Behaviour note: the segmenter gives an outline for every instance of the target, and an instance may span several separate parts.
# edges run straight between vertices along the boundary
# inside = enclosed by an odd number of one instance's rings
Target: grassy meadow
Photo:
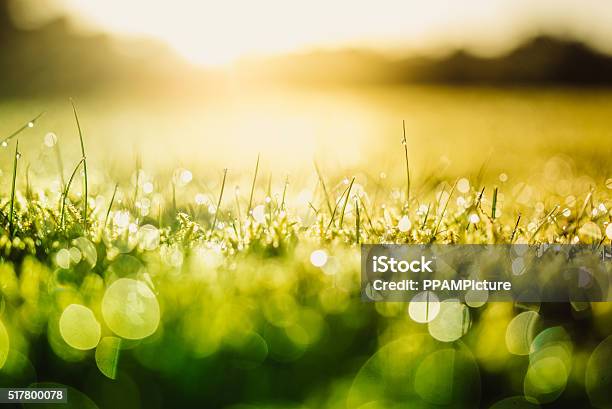
[[[68,408],[115,408],[213,407],[238,409],[289,408],[465,408],[612,407],[612,307],[609,303],[535,304],[442,302],[439,314],[427,323],[416,322],[407,303],[363,303],[360,299],[360,243],[586,243],[609,247],[612,237],[612,92],[592,90],[421,86],[401,88],[336,89],[325,92],[225,88],[216,95],[156,98],[91,95],[76,99],[76,116],[68,99],[8,100],[0,103],[0,386],[65,385],[70,389]]]

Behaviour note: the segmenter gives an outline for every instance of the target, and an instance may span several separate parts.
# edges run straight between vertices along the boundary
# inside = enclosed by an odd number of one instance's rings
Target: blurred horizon
[[[333,2],[314,0],[304,4],[289,4],[276,0],[267,0],[253,4],[236,0],[221,3],[193,0],[177,0],[172,5],[141,0],[108,0],[103,2],[92,0],[25,0],[10,3],[15,21],[23,27],[36,28],[58,18],[65,18],[74,33],[107,33],[117,36],[154,39],[165,44],[190,61],[210,67],[234,63],[245,58],[260,58],[319,50],[362,49],[397,57],[414,55],[440,56],[462,49],[479,56],[496,57],[509,52],[531,38],[544,35],[582,42],[601,52],[612,54],[612,28],[609,24],[612,12],[605,2],[594,0],[563,0],[534,2],[510,0],[469,1],[435,0],[429,2],[388,0],[372,4],[337,0]]]
[[[594,21],[589,35],[576,29],[582,14],[596,12],[598,7],[580,3],[586,11],[576,14],[577,23],[561,23],[568,19],[567,11],[575,2],[559,2],[559,8],[539,24],[528,18],[519,26],[531,26],[513,31],[502,27],[488,35],[474,37],[506,39],[486,51],[462,37],[452,38],[444,45],[440,42],[424,42],[421,47],[401,46],[389,51],[394,37],[376,39],[376,35],[357,41],[338,42],[334,40],[339,34],[330,34],[329,41],[313,41],[307,45],[297,45],[270,53],[239,52],[241,35],[230,41],[223,37],[210,39],[208,32],[193,29],[190,18],[186,20],[184,29],[190,31],[194,43],[202,43],[204,54],[207,42],[214,42],[237,52],[226,64],[198,64],[161,33],[121,29],[87,17],[87,11],[94,7],[93,2],[71,2],[67,0],[49,0],[37,3],[0,0],[0,43],[5,51],[0,58],[0,73],[5,79],[0,96],[75,95],[117,89],[125,91],[182,95],[235,87],[282,85],[319,86],[397,85],[415,83],[493,85],[533,85],[612,86],[612,54],[612,41],[600,38],[598,26]],[[139,2],[133,0],[125,3],[104,2],[105,16],[118,16]],[[431,30],[452,37],[456,25],[442,26],[433,21]],[[181,17],[180,11],[194,5],[184,0],[173,14],[168,16],[168,26]],[[480,12],[496,14],[490,9],[501,11],[505,2],[500,1]],[[149,12],[156,15],[157,5],[142,8],[142,16],[131,20],[138,21]],[[533,9],[534,16],[545,15],[546,6]],[[438,12],[446,16],[453,8],[440,8]],[[423,8],[424,15],[438,15],[428,8]],[[464,14],[476,10],[472,1]],[[456,17],[464,24],[473,18]],[[382,8],[381,15],[385,16],[392,11]],[[277,40],[268,38],[272,45]],[[269,19],[282,18],[282,14]],[[304,19],[315,18],[307,14]]]

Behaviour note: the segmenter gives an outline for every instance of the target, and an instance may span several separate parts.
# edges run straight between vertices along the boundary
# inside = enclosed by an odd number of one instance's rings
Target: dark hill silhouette
[[[589,47],[583,43],[543,36],[537,37],[513,50],[508,54],[495,58],[479,58],[463,51],[459,51],[440,61],[429,60],[424,63],[414,59],[400,61],[396,68],[399,80],[458,83],[524,84],[535,84],[606,85],[612,84],[612,58]]]
[[[246,79],[280,81],[305,85],[434,83],[451,84],[530,85],[612,86],[612,57],[597,51],[581,42],[542,36],[533,39],[504,55],[494,58],[482,58],[460,50],[438,59],[422,57],[392,58],[374,52],[359,50],[322,51],[246,61],[237,63],[234,71]],[[217,82],[218,76],[212,72],[189,65],[168,48],[152,40],[127,40],[103,35],[75,35],[65,19],[57,19],[37,29],[27,30],[16,27],[11,18],[8,6],[9,0],[0,0],[0,97],[30,95],[76,95],[103,89],[119,89],[123,91],[199,92]]]
[[[155,41],[116,39],[104,34],[77,35],[72,32],[66,19],[62,18],[56,19],[37,29],[29,30],[17,28],[11,18],[8,5],[9,0],[0,0],[0,96],[59,94],[73,95],[116,87],[145,90],[153,84],[160,88],[174,89],[188,86],[186,82],[198,83],[203,79],[202,70],[194,68],[182,60],[168,48]],[[119,46],[124,50],[132,50],[128,53],[119,51]]]

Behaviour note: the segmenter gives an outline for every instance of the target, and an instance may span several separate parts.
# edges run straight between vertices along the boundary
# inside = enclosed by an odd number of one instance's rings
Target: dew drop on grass
[[[206,203],[206,199],[205,195],[201,193],[197,193],[195,196],[195,203],[199,205],[202,205]]]
[[[119,358],[121,345],[121,338],[110,336],[101,339],[95,351],[95,359],[98,369],[107,377],[111,379],[116,379]]]
[[[252,211],[252,215],[255,220],[259,223],[264,223],[265,221],[265,207],[262,205],[257,205]]]
[[[51,131],[44,136],[44,144],[48,147],[50,148],[56,145],[57,141],[57,135]]]
[[[149,287],[144,283],[137,280],[126,278],[120,278],[111,284],[107,289],[104,295],[101,306],[103,318],[110,329],[116,334],[127,339],[142,339],[154,333],[159,325],[160,317],[160,311],[158,302],[156,297]]]
[[[138,239],[139,247],[145,250],[150,251],[155,250],[159,246],[160,240],[160,233],[158,229],[152,225],[148,224],[140,227],[138,231]]]
[[[411,222],[408,216],[403,216],[398,222],[398,228],[400,232],[408,232],[411,228]]]
[[[311,253],[310,260],[312,264],[316,267],[323,267],[326,263],[328,259],[327,253],[323,250],[316,250]]]
[[[512,321],[507,325],[505,338],[506,346],[509,352],[516,355],[528,355],[530,352],[531,344],[535,336],[536,328],[539,318],[539,314],[534,311],[527,311],[521,313],[512,319]]]
[[[0,319],[0,369],[2,369],[7,359],[9,353],[10,347],[10,340],[6,329],[2,321]]]
[[[612,402],[610,395],[612,388],[612,367],[609,362],[612,362],[612,336],[609,336],[596,347],[588,361],[585,374],[585,388],[590,401],[593,406],[599,408],[612,408]]]
[[[440,304],[439,299],[436,294],[430,291],[424,291],[414,296],[410,302],[408,308],[408,313],[411,319],[419,323],[427,323],[436,318],[440,310]]]
[[[149,194],[153,192],[154,188],[153,183],[149,182],[145,182],[143,185],[143,191],[145,194]]]
[[[88,308],[82,305],[76,304],[70,304],[62,313],[59,322],[59,328],[61,336],[68,345],[79,350],[88,350],[96,347],[100,339],[101,333],[101,329],[100,325],[96,319],[94,313]]]
[[[34,123],[32,122],[30,122],[27,124],[28,128],[32,128],[34,127]]]
[[[4,140],[1,144],[1,147],[4,148],[8,147],[8,143],[5,141]]]
[[[457,185],[457,190],[462,193],[468,193],[470,189],[470,184],[469,180],[465,178],[462,178],[458,180]]]
[[[436,339],[443,342],[452,342],[460,338],[467,333],[470,325],[470,316],[468,308],[463,304],[455,300],[444,300],[440,305],[440,310],[436,317],[428,323],[428,329],[431,336]]]

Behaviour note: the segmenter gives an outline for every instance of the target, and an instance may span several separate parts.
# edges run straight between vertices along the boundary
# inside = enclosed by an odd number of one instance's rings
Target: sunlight
[[[214,66],[223,65],[245,57],[272,55],[315,48],[344,47],[363,47],[386,51],[412,50],[430,52],[450,47],[467,46],[482,54],[493,54],[512,46],[536,27],[558,32],[560,24],[571,27],[573,31],[604,47],[608,47],[610,8],[593,0],[591,8],[584,7],[584,3],[570,0],[539,2],[536,8],[532,2],[506,0],[457,2],[452,0],[418,1],[385,0],[378,2],[354,2],[346,0],[327,1],[319,0],[298,3],[275,0],[252,2],[233,0],[218,2],[191,0],[178,0],[171,4],[141,0],[56,0],[59,7],[73,15],[78,25],[88,29],[95,28],[121,34],[153,37],[164,41],[192,62]]]

